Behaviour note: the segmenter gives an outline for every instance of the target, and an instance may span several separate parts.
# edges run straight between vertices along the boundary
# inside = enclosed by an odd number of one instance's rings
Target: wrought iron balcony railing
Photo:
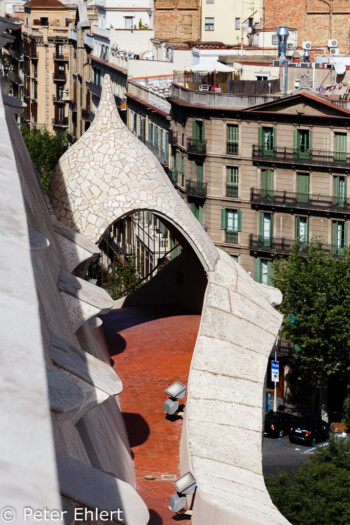
[[[60,119],[56,118],[52,119],[52,125],[56,127],[68,127],[68,117],[64,117]]]
[[[249,249],[254,251],[267,252],[276,252],[282,254],[289,254],[293,245],[295,241],[290,239],[273,237],[265,237],[261,235],[250,234],[249,239]]]
[[[238,232],[236,231],[225,230],[225,242],[227,243],[234,244],[238,244]]]
[[[190,179],[186,179],[186,184],[185,188],[186,190],[186,194],[192,196],[205,198],[207,193],[207,183],[199,181],[195,181]]]
[[[237,198],[238,196],[238,186],[231,186],[227,185],[226,188],[226,196],[229,197]]]
[[[339,213],[350,213],[350,199],[339,197],[316,194],[310,194],[282,191],[269,190],[263,189],[251,188],[251,195],[250,199],[252,204],[278,207],[291,209],[292,208],[306,210],[312,209],[320,211]]]
[[[187,138],[187,151],[192,154],[205,155],[206,153],[207,140],[200,140],[191,138]]]
[[[350,155],[340,152],[335,152],[323,150],[317,150],[313,149],[301,151],[297,149],[284,147],[278,147],[271,149],[266,149],[263,147],[255,144],[252,148],[252,154],[253,160],[258,160],[268,162],[278,162],[290,164],[332,166],[344,166],[350,163]]]

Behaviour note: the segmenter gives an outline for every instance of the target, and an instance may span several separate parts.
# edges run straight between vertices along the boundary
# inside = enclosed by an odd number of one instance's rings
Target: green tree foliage
[[[298,363],[300,370],[308,376],[314,385],[319,385],[327,382],[328,377],[337,374],[346,374],[350,369],[350,354],[349,350],[350,332],[350,254],[345,248],[341,256],[335,257],[333,253],[327,250],[319,240],[313,239],[308,247],[301,250],[300,246],[297,242],[292,249],[291,255],[288,260],[282,259],[275,259],[273,284],[283,292],[283,301],[279,309],[284,315],[284,321],[282,329],[282,335],[297,345],[291,359]]]
[[[43,188],[46,189],[49,187],[50,181],[56,164],[61,156],[66,150],[68,145],[66,132],[60,130],[53,134],[45,129],[40,129],[36,128],[30,129],[26,126],[22,126],[21,131],[23,138]]]
[[[272,500],[283,515],[294,525],[348,525],[350,521],[350,442],[338,438],[338,440],[330,440],[328,447],[319,447],[307,463],[294,472],[294,479],[289,478],[286,473],[282,473],[277,476],[271,476],[266,479],[266,485]]]

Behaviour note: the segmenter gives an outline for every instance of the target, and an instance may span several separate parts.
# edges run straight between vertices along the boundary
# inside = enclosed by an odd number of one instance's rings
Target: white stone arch
[[[158,161],[146,146],[139,141],[123,123],[116,108],[110,82],[109,76],[105,74],[102,93],[97,114],[91,126],[84,134],[61,158],[55,170],[50,187],[50,197],[57,218],[71,228],[84,234],[96,243],[106,228],[120,217],[139,209],[148,210],[164,218],[178,230],[195,251],[207,272],[213,270],[218,257],[218,252],[211,240],[175,189]]]

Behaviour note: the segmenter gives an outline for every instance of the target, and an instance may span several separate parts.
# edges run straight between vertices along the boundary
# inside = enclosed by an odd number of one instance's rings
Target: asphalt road
[[[302,464],[306,463],[312,454],[313,454],[314,448],[298,444],[289,443],[289,436],[284,436],[282,439],[278,438],[272,438],[264,437],[262,450],[263,452],[263,469],[264,475],[276,474],[276,470],[280,469],[290,474]]]

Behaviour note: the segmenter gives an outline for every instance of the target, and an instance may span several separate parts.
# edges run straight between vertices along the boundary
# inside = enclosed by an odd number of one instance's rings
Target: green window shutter
[[[238,184],[238,168],[234,167],[227,167],[227,185],[230,186],[237,186]]]
[[[193,122],[192,120],[192,138],[196,140],[199,140],[200,136],[200,131],[198,122],[194,120]]]
[[[340,177],[338,176],[334,176],[334,197],[338,202],[339,196],[339,183]]]
[[[259,214],[259,235],[263,236],[264,232],[264,214],[265,213],[261,212]]]
[[[262,196],[263,198],[268,200],[272,200],[273,196],[274,186],[274,171],[272,170],[265,169],[261,171],[262,181]]]
[[[310,180],[309,174],[305,173],[298,173],[297,176],[297,202],[300,202],[305,203],[309,202],[309,178]]]
[[[347,151],[347,133],[339,133],[335,132],[334,135],[334,156],[335,160],[340,162],[344,162],[346,161]]]
[[[226,230],[227,228],[227,210],[225,209],[221,209],[221,228],[222,230]]]
[[[242,214],[241,210],[237,210],[237,222],[238,228],[237,226],[237,231],[241,232],[242,226]]]
[[[259,127],[258,130],[258,147],[262,149],[264,148],[264,134],[263,127]]]
[[[238,256],[236,255],[230,255],[233,260],[237,263],[238,263]]]
[[[296,239],[299,239],[300,233],[300,217],[296,217]]]
[[[276,138],[277,132],[276,128],[273,128],[273,148],[276,148],[277,136]]]
[[[268,273],[267,284],[270,286],[274,285],[273,284],[273,279],[272,281],[273,275],[273,263],[272,261],[268,261],[268,265],[267,263],[268,269]]]
[[[168,154],[169,138],[168,132],[165,132],[165,147],[164,149],[166,154]]]
[[[201,225],[203,225],[203,207],[204,206],[200,205],[198,207],[198,219]]]
[[[348,246],[348,223],[346,222],[344,222],[344,246]]]
[[[200,163],[196,164],[197,168],[197,182],[202,183],[203,183],[203,164],[198,164]]]
[[[312,132],[310,129],[309,134],[309,150],[312,151]]]
[[[191,210],[194,216],[197,218],[197,207],[195,203],[193,201],[191,204]]]
[[[274,216],[271,212],[270,217],[270,238],[274,237],[273,236],[274,219]]]
[[[149,125],[149,135],[148,140],[150,144],[153,144],[153,123],[150,122]]]
[[[337,234],[338,226],[338,221],[332,221],[332,243],[334,247],[337,247],[337,242],[338,238]]]
[[[259,283],[261,283],[262,278],[261,277],[261,260],[257,258],[254,261],[254,268],[255,272],[254,273],[255,281]]]

